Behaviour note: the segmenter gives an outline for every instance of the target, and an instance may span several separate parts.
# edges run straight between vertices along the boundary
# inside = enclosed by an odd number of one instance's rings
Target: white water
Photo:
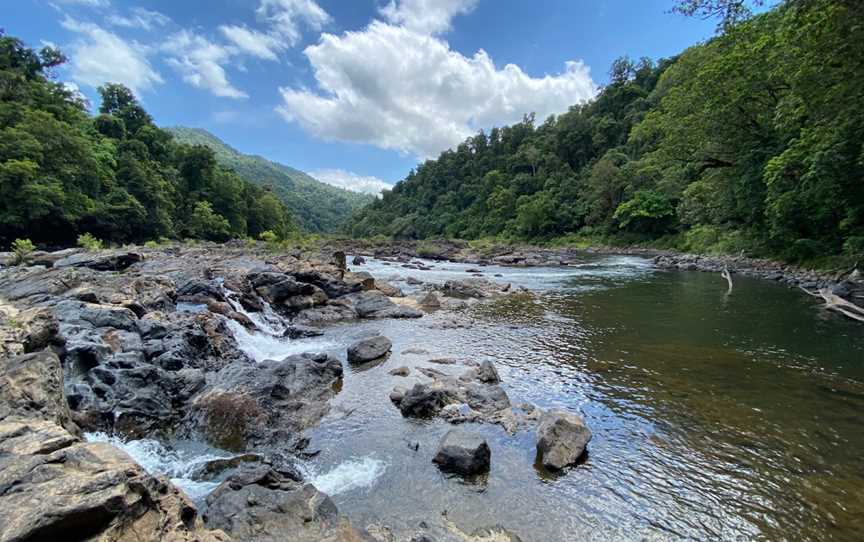
[[[335,347],[333,342],[319,338],[305,339],[290,339],[259,332],[252,332],[233,320],[228,319],[227,323],[241,350],[257,362],[270,359],[280,360],[291,355],[307,352],[319,352]]]
[[[219,481],[205,481],[195,480],[191,477],[197,468],[210,461],[230,457],[230,455],[218,455],[212,452],[190,451],[170,449],[158,441],[151,439],[133,440],[125,441],[118,437],[101,432],[85,433],[85,439],[89,442],[101,442],[110,444],[124,451],[150,474],[162,474],[170,478],[171,482],[185,492],[191,499],[198,501],[202,499],[219,485]]]
[[[331,496],[357,489],[367,489],[373,486],[386,470],[386,462],[370,457],[364,457],[345,461],[326,473],[318,475],[312,474],[309,481],[319,490]]]

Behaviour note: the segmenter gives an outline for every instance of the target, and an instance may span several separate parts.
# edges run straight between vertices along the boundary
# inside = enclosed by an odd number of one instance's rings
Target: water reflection
[[[524,270],[484,267],[485,275],[527,286],[537,293],[474,307],[463,314],[468,326],[444,329],[435,325],[440,314],[409,322],[372,322],[329,329],[324,338],[338,343],[333,352],[344,356],[344,344],[370,330],[381,331],[394,341],[393,355],[382,365],[348,375],[333,409],[351,416],[330,415],[313,435],[321,468],[330,468],[356,456],[375,456],[387,465],[374,485],[358,492],[347,491],[335,497],[340,508],[360,523],[379,520],[407,532],[444,511],[461,526],[474,527],[500,523],[529,540],[632,539],[803,539],[858,540],[864,526],[864,468],[859,452],[864,442],[864,333],[860,326],[816,312],[809,297],[770,283],[737,278],[734,294],[726,297],[726,282],[711,274],[655,272],[643,259],[595,258],[573,268]],[[594,433],[586,463],[560,477],[540,477],[534,468],[534,434],[524,431],[511,436],[494,426],[476,426],[492,446],[492,470],[482,492],[441,475],[430,462],[438,440],[448,428],[444,423],[404,420],[387,399],[392,386],[414,381],[387,374],[394,366],[425,367],[436,356],[496,361],[512,400],[582,412]],[[458,264],[438,264],[433,271],[407,270],[373,261],[371,272],[397,280],[409,276],[438,281],[468,276]],[[409,354],[418,348],[428,355]]]

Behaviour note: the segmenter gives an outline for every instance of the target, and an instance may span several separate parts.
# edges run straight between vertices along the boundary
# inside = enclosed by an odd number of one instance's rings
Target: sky
[[[98,103],[97,86],[113,81],[130,86],[159,125],[205,128],[241,152],[260,155],[307,172],[328,183],[373,193],[404,178],[418,163],[434,157],[478,131],[516,122],[532,111],[539,121],[589,99],[608,81],[608,68],[620,56],[659,58],[673,55],[714,35],[716,22],[668,13],[674,0],[0,0],[0,27],[35,48],[48,44],[57,46],[70,58],[55,77],[77,87],[95,107]]]

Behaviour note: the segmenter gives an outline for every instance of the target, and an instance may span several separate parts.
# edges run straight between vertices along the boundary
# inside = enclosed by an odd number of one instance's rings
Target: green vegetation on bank
[[[864,14],[860,3],[847,0],[787,0],[771,11],[739,22],[738,14],[720,36],[662,61],[620,59],[611,67],[611,81],[594,100],[537,126],[530,115],[521,123],[481,133],[420,166],[391,191],[354,216],[350,229],[353,236],[385,235],[400,238],[493,238],[529,241],[592,239],[619,239],[674,248],[750,253],[803,261],[826,255],[864,253]],[[725,9],[742,3],[715,0],[682,2],[683,6]]]
[[[221,241],[234,237],[256,237],[266,230],[285,236],[297,227],[282,202],[271,191],[242,180],[237,174],[218,165],[213,152],[206,146],[177,144],[170,133],[158,128],[130,91],[121,85],[109,84],[99,89],[102,99],[98,117],[91,117],[81,97],[50,78],[51,70],[66,61],[60,52],[48,46],[37,52],[24,46],[20,40],[0,34],[0,246],[9,247],[17,237],[43,245],[96,247],[103,240],[109,243],[141,242],[161,238],[197,238]]]
[[[234,171],[244,179],[267,188],[280,198],[296,219],[302,229],[311,232],[334,232],[343,227],[353,212],[370,203],[375,199],[372,195],[355,193],[320,182],[303,172],[278,163],[269,161],[259,156],[245,155],[229,146],[206,130],[182,127],[173,127],[166,130],[174,135],[176,141],[192,145],[204,145],[213,150],[219,164]]]

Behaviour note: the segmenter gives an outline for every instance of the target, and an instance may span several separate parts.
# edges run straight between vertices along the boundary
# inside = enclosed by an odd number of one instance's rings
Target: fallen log
[[[821,297],[825,303],[825,308],[836,311],[851,319],[864,323],[864,308],[857,305],[833,293],[828,288],[821,288],[815,293],[808,290],[803,287],[799,288],[813,297]]]

